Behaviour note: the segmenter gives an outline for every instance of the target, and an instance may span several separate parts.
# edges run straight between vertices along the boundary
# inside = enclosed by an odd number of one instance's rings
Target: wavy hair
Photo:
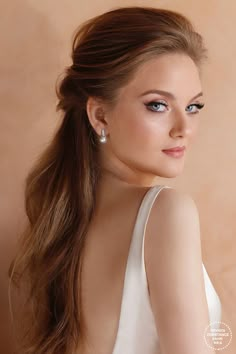
[[[9,268],[9,277],[18,289],[25,281],[28,296],[25,304],[29,321],[22,343],[22,353],[33,354],[69,354],[74,353],[79,342],[85,334],[82,319],[80,286],[83,252],[88,227],[96,207],[96,188],[101,172],[98,160],[99,144],[98,136],[89,121],[85,105],[89,96],[101,99],[112,107],[115,103],[119,90],[133,78],[138,67],[150,59],[166,53],[183,53],[190,56],[201,72],[201,65],[207,57],[207,51],[201,35],[195,31],[192,23],[183,15],[174,11],[150,7],[135,7],[116,8],[85,21],[78,27],[73,35],[72,52],[72,63],[63,72],[63,77],[55,83],[58,100],[56,110],[62,112],[62,120],[50,142],[39,156],[26,177],[24,191],[27,225],[20,235],[17,252]]]

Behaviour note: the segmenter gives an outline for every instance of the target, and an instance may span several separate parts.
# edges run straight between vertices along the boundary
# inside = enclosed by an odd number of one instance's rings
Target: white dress
[[[151,208],[156,197],[163,188],[170,188],[172,187],[161,185],[157,185],[150,188],[146,193],[139,208],[134,228],[127,262],[123,290],[119,323],[116,339],[112,354],[161,354],[158,335],[156,330],[155,319],[151,307],[147,284],[146,274],[144,260],[144,239],[146,224]],[[220,300],[207,273],[203,263],[202,262],[206,295],[207,299],[210,322],[220,321],[222,309]]]

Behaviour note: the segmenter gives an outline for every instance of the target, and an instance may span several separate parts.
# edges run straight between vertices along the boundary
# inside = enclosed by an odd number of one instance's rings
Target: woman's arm
[[[192,198],[186,194],[182,194],[174,189],[163,189],[157,197],[153,204],[147,225],[146,234],[145,262],[150,294],[150,298],[155,320],[161,348],[163,354],[211,354],[216,352],[207,346],[204,340],[204,332],[207,326],[210,323],[206,298],[202,264],[201,243],[199,217],[197,208]]]

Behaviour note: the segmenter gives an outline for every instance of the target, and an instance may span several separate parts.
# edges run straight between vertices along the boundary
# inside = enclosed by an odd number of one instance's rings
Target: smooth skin
[[[133,203],[136,209],[143,196],[150,187],[158,184],[160,177],[173,178],[182,173],[187,152],[197,133],[201,114],[195,105],[204,102],[202,95],[194,99],[192,98],[203,91],[198,69],[190,57],[179,53],[162,55],[152,59],[141,65],[132,80],[120,90],[116,105],[112,109],[100,100],[90,97],[87,103],[88,119],[99,136],[103,127],[107,136],[107,143],[100,146],[100,163],[104,172],[97,188],[98,201],[97,212],[101,217],[96,219],[98,231],[103,215],[114,207],[114,218],[119,216],[132,199],[137,201]],[[204,331],[209,323],[209,319],[202,267],[200,227],[198,211],[194,201],[190,196],[173,189],[163,189],[153,204],[146,228],[145,247],[145,263],[151,303],[161,347],[163,354],[211,354],[215,352],[204,343]],[[177,159],[164,154],[162,150],[182,145],[186,146],[185,156]],[[153,89],[169,91],[175,98],[155,93],[142,95],[145,91]],[[155,103],[148,107],[145,105],[162,100],[167,106]],[[97,234],[94,229],[94,241]],[[122,241],[116,240],[117,244]]]

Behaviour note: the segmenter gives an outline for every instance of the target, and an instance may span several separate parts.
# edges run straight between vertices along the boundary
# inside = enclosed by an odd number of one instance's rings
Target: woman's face
[[[114,108],[106,113],[105,119],[106,125],[96,125],[96,131],[100,136],[103,127],[107,135],[107,143],[101,145],[102,166],[125,181],[142,185],[153,184],[153,180],[159,177],[175,177],[182,172],[186,155],[198,128],[200,116],[198,104],[204,103],[200,94],[202,90],[198,69],[191,58],[183,54],[174,54],[158,56],[141,65],[135,75],[134,79],[119,91],[118,99]],[[180,146],[186,148],[182,157],[177,158],[164,153],[162,150]],[[151,90],[161,90],[163,93],[158,92],[146,93]]]

